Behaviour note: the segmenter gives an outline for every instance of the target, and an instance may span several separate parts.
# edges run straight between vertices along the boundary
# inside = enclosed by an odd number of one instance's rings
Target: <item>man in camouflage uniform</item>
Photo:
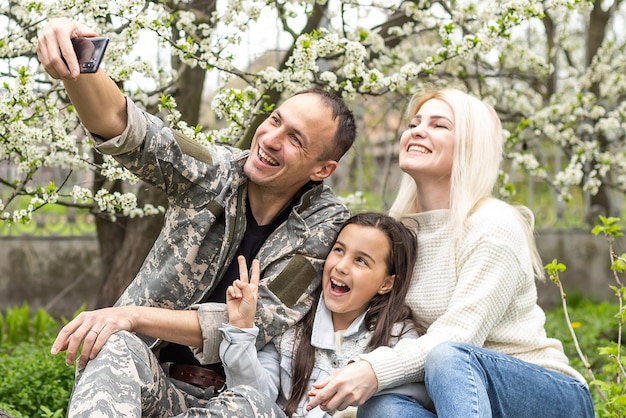
[[[305,91],[285,101],[257,128],[250,152],[220,145],[205,148],[166,127],[161,120],[137,108],[101,69],[93,75],[80,75],[69,37],[97,35],[83,25],[64,19],[54,19],[41,32],[37,52],[45,69],[51,76],[62,80],[84,126],[91,132],[98,150],[113,156],[135,174],[165,191],[169,201],[164,227],[135,279],[116,303],[117,308],[87,313],[76,318],[61,331],[51,352],[67,350],[66,359],[72,363],[81,344],[82,348],[75,388],[69,408],[70,416],[168,416],[179,414],[191,407],[206,406],[215,393],[213,387],[203,388],[167,377],[169,362],[163,366],[164,343],[154,337],[166,335],[171,341],[189,344],[190,339],[165,332],[160,324],[141,328],[144,340],[124,330],[137,331],[123,321],[124,308],[137,305],[172,309],[177,311],[195,310],[203,342],[193,347],[195,358],[203,365],[219,362],[220,325],[226,321],[225,290],[238,275],[236,255],[244,254],[249,261],[257,257],[261,263],[257,324],[260,330],[257,344],[259,348],[297,322],[310,308],[311,294],[318,285],[324,260],[339,227],[349,216],[348,210],[322,181],[336,169],[338,161],[354,141],[355,129],[353,115],[339,98],[319,90]],[[60,59],[59,51],[65,56],[68,66]]]

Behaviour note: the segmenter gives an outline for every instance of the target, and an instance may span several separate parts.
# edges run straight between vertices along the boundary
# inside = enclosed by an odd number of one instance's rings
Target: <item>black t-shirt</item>
[[[240,254],[245,256],[248,268],[250,267],[251,261],[255,258],[264,242],[269,236],[279,225],[285,221],[292,206],[282,211],[270,224],[264,225],[259,225],[248,209],[246,212],[246,230],[243,238],[236,255],[225,273],[223,278],[214,289],[206,302],[211,302],[226,303],[226,290],[234,281],[239,278],[239,268],[237,258]]]
[[[274,220],[270,224],[264,225],[258,225],[250,210],[246,211],[246,228],[243,238],[235,256],[225,273],[223,277],[211,293],[204,302],[226,303],[226,290],[234,281],[239,278],[239,268],[237,258],[240,255],[244,255],[249,269],[252,259],[254,259],[264,242],[275,229],[286,220],[296,201],[298,201],[301,193],[292,200],[291,204],[284,208]],[[200,365],[188,346],[181,345],[174,343],[169,343],[159,351],[159,358],[161,362],[171,362],[179,364]],[[223,376],[224,374],[222,364],[217,364],[203,366],[218,372]],[[246,207],[249,209],[249,203]]]

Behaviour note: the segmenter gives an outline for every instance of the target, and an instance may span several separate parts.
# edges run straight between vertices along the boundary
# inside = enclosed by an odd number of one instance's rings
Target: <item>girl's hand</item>
[[[375,374],[370,364],[367,361],[361,360],[350,364],[338,370],[328,377],[314,384],[312,389],[308,394],[310,398],[309,402],[306,407],[308,412],[319,405],[322,410],[326,411],[343,410],[350,406],[358,406],[362,404],[375,394],[378,388],[378,382]]]
[[[255,259],[252,262],[250,281],[248,278],[248,272],[245,257],[239,256],[238,258],[240,278],[234,281],[232,285],[228,287],[226,294],[227,308],[229,319],[229,324],[241,328],[252,328],[254,324],[254,320],[256,313],[256,309],[258,297],[258,288],[260,277],[260,272],[259,261]]]

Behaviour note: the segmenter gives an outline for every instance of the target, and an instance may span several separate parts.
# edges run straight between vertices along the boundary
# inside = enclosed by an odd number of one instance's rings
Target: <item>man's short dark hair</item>
[[[356,127],[353,113],[341,97],[320,87],[314,87],[297,92],[295,95],[306,94],[316,94],[327,106],[331,108],[333,120],[338,119],[337,128],[333,140],[333,145],[328,149],[324,150],[323,154],[320,156],[320,160],[329,160],[339,161],[354,143],[356,135]]]

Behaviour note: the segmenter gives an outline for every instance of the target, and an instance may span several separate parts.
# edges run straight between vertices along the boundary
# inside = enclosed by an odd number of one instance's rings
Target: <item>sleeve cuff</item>
[[[131,151],[139,147],[145,139],[147,130],[147,122],[144,114],[135,104],[131,99],[126,98],[127,124],[125,130],[120,135],[107,140],[97,135],[90,133],[90,136],[95,144],[95,148],[104,154],[113,155],[120,155]]]
[[[200,326],[203,338],[203,346],[200,348],[193,348],[192,351],[201,364],[212,364],[221,362],[219,355],[219,351],[220,343],[222,339],[222,335],[219,329],[223,323],[227,323],[227,316],[225,304],[215,303],[203,303],[205,304],[193,305],[191,309],[197,309]]]
[[[400,361],[393,349],[389,347],[380,347],[373,351],[359,356],[360,360],[364,360],[370,363],[378,380],[378,391],[386,389],[390,387],[396,386],[402,381],[405,374],[404,369],[403,362]]]
[[[259,328],[255,326],[252,328],[241,328],[224,323],[219,329],[222,335],[223,339],[231,343],[246,342],[251,341],[255,341],[259,333]]]

